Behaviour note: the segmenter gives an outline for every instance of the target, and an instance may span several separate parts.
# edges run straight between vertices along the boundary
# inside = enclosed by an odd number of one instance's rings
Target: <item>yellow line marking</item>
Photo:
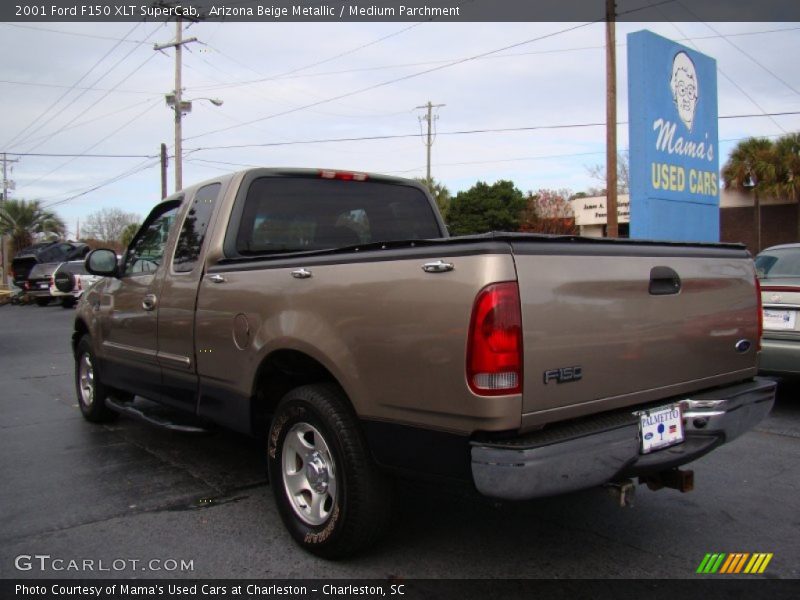
[[[760,568],[758,572],[759,573],[764,573],[765,570],[767,566],[771,560],[773,556],[773,553],[768,553],[770,554],[766,554],[766,558]]]

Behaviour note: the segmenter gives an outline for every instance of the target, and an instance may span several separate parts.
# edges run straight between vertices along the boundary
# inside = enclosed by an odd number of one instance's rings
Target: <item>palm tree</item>
[[[754,196],[754,213],[756,252],[761,252],[761,210],[759,193],[774,193],[779,171],[776,158],[775,145],[767,138],[750,138],[740,142],[732,152],[722,171],[722,177],[726,188],[742,190],[752,189]]]
[[[46,233],[62,234],[66,228],[62,219],[53,212],[41,206],[38,200],[28,201],[11,199],[0,204],[0,234],[10,236],[12,240],[13,254],[32,244],[35,234]]]
[[[781,137],[774,146],[777,163],[778,175],[774,191],[776,195],[787,197],[795,201],[800,201],[800,133],[794,133]]]

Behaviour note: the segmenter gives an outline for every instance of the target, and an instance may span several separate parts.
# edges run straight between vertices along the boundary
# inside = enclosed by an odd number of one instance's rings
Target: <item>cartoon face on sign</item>
[[[699,94],[699,85],[694,64],[688,55],[684,52],[679,52],[674,56],[670,85],[674,101],[681,120],[691,132],[694,119],[696,106]]]

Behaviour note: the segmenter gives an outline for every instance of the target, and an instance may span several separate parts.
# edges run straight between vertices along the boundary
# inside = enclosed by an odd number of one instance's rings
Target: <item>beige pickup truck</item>
[[[84,294],[76,315],[73,340],[79,406],[88,421],[101,422],[124,412],[188,432],[212,423],[265,438],[271,484],[281,516],[295,540],[310,552],[332,558],[354,553],[374,541],[388,525],[396,474],[465,481],[486,496],[516,501],[639,478],[653,487],[691,488],[689,473],[677,469],[755,426],[769,411],[774,401],[774,382],[756,379],[761,317],[760,297],[752,259],[741,246],[594,239],[503,233],[451,238],[428,193],[414,181],[369,174],[322,170],[254,169],[214,179],[176,193],[155,207],[120,261],[110,250],[95,250],[85,260],[89,272],[107,277]]]

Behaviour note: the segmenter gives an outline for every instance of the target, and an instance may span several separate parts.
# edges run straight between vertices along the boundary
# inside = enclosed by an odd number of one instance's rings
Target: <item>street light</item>
[[[758,193],[758,181],[756,176],[749,169],[748,171],[747,179],[743,183],[744,188],[752,189],[754,196],[754,218],[756,234],[756,254],[761,251],[761,210],[760,199]]]
[[[221,99],[204,97],[187,100],[183,100],[180,94],[180,89],[165,95],[166,103],[169,108],[174,111],[175,119],[175,191],[179,191],[182,187],[182,116],[191,112],[193,101],[205,100],[216,106],[222,106],[223,102]]]

